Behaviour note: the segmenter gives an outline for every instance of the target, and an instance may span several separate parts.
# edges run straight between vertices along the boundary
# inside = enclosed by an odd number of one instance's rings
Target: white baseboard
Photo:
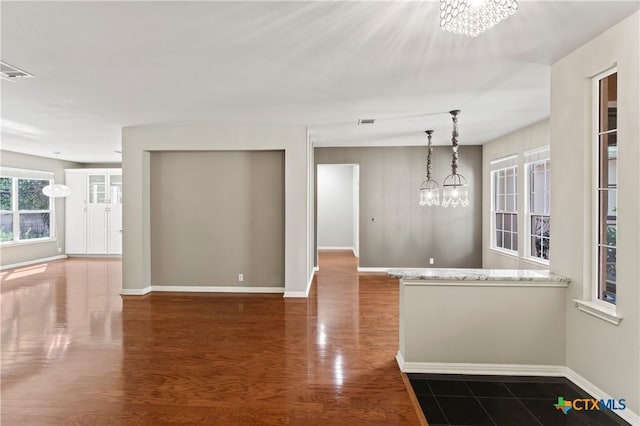
[[[4,265],[0,266],[0,270],[3,270],[16,268],[35,264],[48,262],[56,260],[65,259],[67,258],[67,255],[60,255],[56,256],[37,259],[11,264]]]
[[[504,375],[537,376],[565,376],[565,366],[549,365],[506,364],[487,364],[465,363],[442,363],[420,362],[408,362],[403,359],[399,352],[396,359],[397,359],[402,372],[409,373],[457,374],[482,375]]]
[[[399,351],[396,356],[396,360],[401,371],[405,373],[463,374],[478,375],[500,375],[533,376],[552,376],[565,377],[596,399],[616,399],[571,369],[565,366],[545,365],[494,364],[437,363],[423,362],[406,362]],[[640,425],[640,415],[628,409],[611,412],[633,425]]]
[[[183,292],[206,293],[284,293],[284,287],[257,287],[215,286],[163,286],[153,285],[140,289],[122,289],[120,293],[122,295],[144,295],[153,292]]]
[[[127,295],[136,296],[140,296],[145,295],[151,292],[152,290],[151,286],[147,286],[147,287],[140,289],[121,289],[120,294],[121,295],[122,295],[129,296]]]
[[[390,269],[394,269],[396,268],[376,267],[364,267],[358,266],[357,270],[358,272],[369,273],[385,273]]]
[[[237,286],[175,286],[151,285],[151,292],[188,292],[211,293],[284,293],[284,287],[259,287]]]
[[[320,252],[320,250],[335,251],[350,251],[355,252],[354,248],[350,246],[318,246],[317,248]]]
[[[307,286],[305,291],[285,291],[283,297],[288,298],[307,298],[309,294],[312,283],[315,276],[315,273],[310,275],[310,277],[308,281]]]
[[[582,376],[577,373],[568,367],[565,367],[565,372],[564,376],[578,386],[598,400],[602,399],[606,400],[611,399],[619,399],[613,397]],[[617,410],[612,412],[631,424],[632,425],[640,425],[640,415],[626,408],[625,410]],[[624,397],[623,395],[618,397]]]

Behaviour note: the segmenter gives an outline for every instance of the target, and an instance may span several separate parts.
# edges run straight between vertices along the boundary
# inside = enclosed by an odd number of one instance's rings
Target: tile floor
[[[604,411],[585,411],[569,410],[566,415],[554,407],[560,397],[569,400],[592,397],[565,378],[557,377],[472,376],[467,375],[416,374],[408,374],[410,381],[427,420],[430,426],[447,425],[475,425],[538,426],[573,425],[614,426],[629,425],[625,421],[610,412]]]

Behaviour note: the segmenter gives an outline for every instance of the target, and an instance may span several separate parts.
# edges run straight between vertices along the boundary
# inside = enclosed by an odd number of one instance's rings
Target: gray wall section
[[[221,151],[217,152],[159,152],[151,154],[151,285],[232,286],[284,287],[284,151]],[[244,282],[238,282],[238,273],[244,274]]]
[[[315,164],[341,164],[354,163],[360,165],[360,267],[429,267],[429,258],[435,258],[434,267],[482,267],[482,146],[460,146],[459,172],[467,178],[470,188],[470,206],[463,208],[422,207],[418,205],[420,184],[425,179],[426,147],[349,147],[315,148]],[[451,148],[438,146],[434,148],[433,166],[434,178],[440,183],[450,172]]]
[[[0,248],[0,265],[2,266],[25,262],[57,256],[64,253],[65,217],[65,206],[64,199],[56,199],[55,204],[55,211],[58,241],[51,241],[35,243],[10,245],[5,245]],[[79,168],[83,166],[79,163],[71,162],[48,158],[6,151],[0,151],[0,165],[7,167],[28,169],[33,170],[55,172],[55,183],[64,183],[64,168]],[[61,249],[61,253],[58,253],[58,245]]]
[[[339,247],[349,249],[353,249],[355,245],[353,240],[354,236],[354,202],[353,195],[354,177],[354,165],[319,165],[318,170],[318,247]]]

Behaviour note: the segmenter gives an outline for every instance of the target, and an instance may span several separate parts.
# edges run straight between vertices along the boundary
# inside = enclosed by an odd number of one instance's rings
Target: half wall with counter
[[[391,270],[388,274],[400,279],[400,333],[397,359],[402,372],[419,372],[473,374],[563,375],[565,361],[565,321],[568,278],[539,270],[443,269]]]

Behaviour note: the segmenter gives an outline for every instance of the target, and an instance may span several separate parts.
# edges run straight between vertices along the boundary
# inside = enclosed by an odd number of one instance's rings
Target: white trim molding
[[[225,286],[163,286],[153,285],[140,289],[122,289],[120,293],[122,295],[134,295],[138,296],[147,294],[151,292],[180,292],[203,293],[274,293],[278,294],[284,292],[284,287],[269,287]]]
[[[381,272],[384,273],[391,269],[397,269],[397,268],[377,267],[364,267],[358,266],[357,270],[358,272],[369,273],[377,273]],[[410,268],[405,268],[408,269]]]
[[[624,318],[616,313],[615,308],[609,310],[603,303],[597,303],[595,302],[575,299],[573,300],[576,304],[576,307],[581,311],[603,320],[617,326],[622,320]]]
[[[613,397],[573,370],[569,367],[565,367],[565,372],[564,376],[596,399],[602,399],[606,400],[610,399],[614,399]],[[626,408],[626,409],[618,411],[611,411],[632,425],[640,425],[640,415]]]
[[[491,364],[469,363],[449,363],[427,362],[409,362],[405,361],[399,352],[396,358],[400,367],[402,372],[409,373],[459,374],[480,375],[508,375],[531,376],[564,376],[566,367],[555,365],[538,365],[516,364]]]
[[[151,286],[150,286],[140,289],[121,289],[120,294],[120,295],[125,296],[142,296],[147,294],[151,292]]]
[[[15,268],[32,265],[42,263],[58,260],[65,259],[67,258],[67,255],[60,255],[56,256],[45,258],[36,259],[28,261],[21,262],[10,264],[0,266],[0,270],[12,269]],[[54,240],[49,240],[52,241]]]
[[[208,293],[284,293],[284,286],[280,287],[259,287],[237,286],[165,286],[151,285],[151,292],[185,292]]]
[[[353,247],[349,246],[318,246],[317,250],[338,251],[351,251],[355,253],[355,249]]]

